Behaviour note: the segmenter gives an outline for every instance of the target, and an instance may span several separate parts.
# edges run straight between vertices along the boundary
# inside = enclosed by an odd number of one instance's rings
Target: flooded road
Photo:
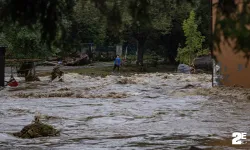
[[[242,146],[233,147],[231,143],[233,132],[246,132],[250,134],[249,130],[250,120],[250,102],[247,98],[249,93],[247,90],[240,94],[235,91],[230,93],[216,89],[211,89],[211,75],[196,75],[161,73],[153,73],[151,74],[140,74],[127,77],[112,75],[104,78],[84,76],[76,74],[65,74],[64,78],[64,82],[55,82],[49,83],[49,78],[45,77],[41,78],[42,82],[26,83],[21,81],[21,85],[17,88],[6,88],[0,92],[0,149],[19,150],[26,150],[30,149],[45,150],[49,149],[54,150],[84,150],[134,149],[136,150],[147,149],[175,150],[174,149],[186,150],[193,145],[209,149],[220,150],[250,149],[250,145],[246,144]],[[9,134],[19,131],[26,125],[32,121],[36,113],[40,113],[43,122],[53,125],[56,128],[61,130],[61,135],[57,137],[53,137],[32,139],[18,139]],[[218,95],[218,93],[224,93],[224,95]]]

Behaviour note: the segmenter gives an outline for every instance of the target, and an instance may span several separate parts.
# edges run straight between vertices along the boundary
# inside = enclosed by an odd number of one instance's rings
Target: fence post
[[[0,87],[4,87],[5,85],[5,53],[6,47],[2,46],[0,46]]]

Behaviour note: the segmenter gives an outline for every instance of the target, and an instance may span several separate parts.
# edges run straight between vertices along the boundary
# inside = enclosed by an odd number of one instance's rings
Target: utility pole
[[[208,1],[210,2],[210,36],[209,40],[210,38],[209,42],[210,40],[210,46],[209,44],[211,56],[212,60],[214,60],[213,49],[213,38],[212,40],[213,36],[213,0]],[[213,70],[215,70],[213,67],[212,71],[213,69],[212,74],[212,88],[214,85],[214,74],[217,73]],[[215,67],[215,65],[212,66]]]
[[[6,47],[2,46],[0,46],[0,87],[4,87],[5,85],[5,55]]]

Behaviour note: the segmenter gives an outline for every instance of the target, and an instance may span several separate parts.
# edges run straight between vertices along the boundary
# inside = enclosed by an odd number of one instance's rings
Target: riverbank
[[[137,74],[150,73],[159,72],[157,73],[170,72],[175,72],[176,70],[176,66],[172,65],[160,65],[157,67],[148,67],[144,70],[141,70],[141,68],[135,65],[132,65],[128,66],[122,66],[120,67],[120,71],[117,71],[113,72],[113,66],[105,67],[100,67],[84,68],[80,68],[68,71],[66,72],[71,73],[78,73],[83,75],[100,76],[105,76],[114,74],[127,75]]]
[[[174,65],[160,65],[156,67],[148,67],[144,70],[141,70],[141,68],[135,65],[123,66],[120,67],[120,71],[118,73],[117,69],[114,73],[113,70],[113,63],[107,63],[101,64],[97,63],[99,64],[95,64],[84,66],[74,66],[76,67],[68,66],[62,66],[60,69],[65,73],[77,73],[82,75],[95,76],[99,76],[104,77],[108,75],[113,75],[117,74],[127,76],[135,74],[154,73],[158,72],[159,73],[176,72],[176,66]],[[51,71],[53,70],[53,66],[38,66],[36,69],[37,75],[40,76],[46,76],[50,75]]]
[[[103,76],[110,75],[112,74],[113,66],[113,62],[98,62],[83,66],[61,66],[60,69],[66,73],[77,73],[87,75]],[[176,71],[177,66],[175,65],[169,65],[161,64],[156,67],[148,66],[146,69],[142,71],[141,68],[135,65],[133,65],[121,66],[119,72],[123,74],[139,73],[143,73],[162,72],[172,72]],[[37,66],[36,69],[37,74],[40,76],[44,76],[49,75],[52,70],[53,70],[54,66]],[[6,66],[5,71],[7,75],[8,76],[11,72],[11,68]],[[12,67],[14,75],[16,72],[16,68],[14,67]]]

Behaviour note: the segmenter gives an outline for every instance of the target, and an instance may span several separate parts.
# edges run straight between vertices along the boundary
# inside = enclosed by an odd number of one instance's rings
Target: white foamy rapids
[[[140,74],[136,74],[128,77],[122,76],[117,76],[111,75],[104,78],[98,77],[94,77],[81,75],[76,73],[67,73],[69,74],[64,74],[63,79],[64,82],[59,82],[57,79],[52,82],[49,82],[50,78],[49,76],[45,77],[40,77],[41,81],[28,83],[20,82],[20,86],[16,88],[12,88],[8,87],[3,90],[0,94],[4,91],[8,95],[14,95],[18,97],[34,97],[38,98],[43,97],[76,97],[82,98],[93,97],[95,96],[85,96],[88,95],[97,95],[96,98],[107,97],[99,95],[116,92],[134,96],[140,95],[148,91],[152,92],[156,91],[160,92],[160,90],[174,90],[184,86],[188,84],[199,85],[199,87],[204,87],[210,85],[209,75],[201,75],[179,74],[157,73]]]
[[[23,81],[25,79],[21,77],[14,76],[14,78],[18,81]],[[10,80],[10,76],[12,75],[8,74],[6,75],[5,76],[5,81],[9,81]]]
[[[18,139],[8,134],[4,133],[0,133],[0,142],[5,142],[9,140],[11,140]]]

